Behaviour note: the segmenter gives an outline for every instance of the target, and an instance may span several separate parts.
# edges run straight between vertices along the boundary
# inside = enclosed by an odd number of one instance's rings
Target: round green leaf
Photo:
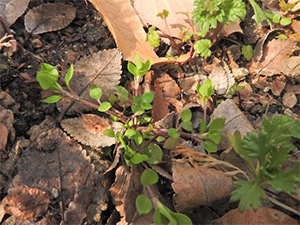
[[[174,128],[170,128],[168,131],[168,135],[173,138],[175,139],[179,137],[181,135],[179,135],[177,130]]]
[[[186,109],[182,111],[180,116],[182,121],[185,122],[190,121],[192,117],[192,113],[190,109]]]
[[[287,18],[283,18],[280,20],[280,24],[283,26],[286,26],[290,24],[291,24],[292,20],[291,22],[291,19]]]
[[[105,135],[109,137],[115,137],[115,133],[114,132],[112,129],[107,129],[102,133]]]
[[[146,168],[142,174],[141,177],[141,183],[144,187],[145,186],[157,183],[158,182],[158,178],[159,178],[157,173],[151,169],[147,168]]]
[[[141,100],[146,103],[151,103],[152,102],[154,98],[154,94],[151,92],[147,92],[143,94],[142,93]]]
[[[151,211],[152,207],[152,203],[151,201],[146,195],[140,194],[136,199],[136,207],[137,209],[140,214],[147,214]]]
[[[216,152],[217,151],[217,147],[216,144],[212,143],[214,142],[207,141],[202,143],[205,149],[209,152]]]
[[[182,128],[186,130],[187,131],[192,131],[193,130],[193,126],[191,121],[186,121],[185,123],[184,121]]]
[[[161,162],[163,154],[161,148],[156,144],[150,143],[144,148],[142,152],[148,156],[149,158],[146,162],[149,164],[156,164],[160,162]]]
[[[92,86],[89,93],[92,98],[98,101],[99,101],[102,95],[102,91],[101,88],[98,87],[94,85],[95,86]]]
[[[111,104],[108,102],[105,102],[101,103],[101,104],[98,109],[98,111],[103,112],[107,111],[107,109],[108,111],[110,107],[111,109]]]
[[[54,95],[51,96],[43,100],[43,102],[48,103],[53,103],[57,102],[62,99],[62,96]]]

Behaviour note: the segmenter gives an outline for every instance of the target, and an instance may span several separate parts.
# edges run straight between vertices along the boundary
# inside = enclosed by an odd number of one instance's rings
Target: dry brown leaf
[[[283,103],[284,106],[289,108],[293,108],[297,103],[298,100],[295,94],[290,92],[288,92],[284,94],[282,99]]]
[[[74,74],[70,82],[70,86],[76,93],[86,100],[98,104],[98,102],[90,97],[89,93],[91,85],[95,85],[101,88],[103,93],[101,100],[103,102],[108,100],[110,95],[115,92],[114,87],[115,85],[119,84],[120,76],[122,72],[121,59],[122,57],[120,51],[117,49],[108,49],[110,50],[105,50],[83,57],[75,63],[74,68]],[[76,102],[68,112],[67,114],[74,114],[74,113],[90,111],[91,109],[90,107]],[[62,110],[67,107],[71,103],[68,101],[59,101],[57,104],[58,109]]]
[[[27,220],[36,218],[42,215],[47,209],[50,202],[50,193],[37,188],[18,187],[13,189],[10,189],[8,194],[3,200],[1,204],[0,215],[0,223],[2,219],[1,216],[2,213],[6,214],[14,215],[19,218]]]
[[[133,5],[135,10],[145,26],[152,25],[158,28],[165,33],[168,33],[172,36],[181,39],[182,37],[181,31],[191,26],[187,16],[183,14],[178,14],[181,12],[189,13],[194,9],[193,0],[184,0],[186,1],[178,0],[149,0],[145,1],[141,0],[133,0]],[[159,17],[157,17],[157,14],[162,12],[165,8],[169,13],[167,19],[169,33],[166,28],[164,21]]]
[[[288,58],[295,50],[296,44],[297,46],[297,41],[294,39],[289,38],[291,39],[274,39],[267,43],[265,49],[263,58],[261,59],[259,65],[259,69],[257,62],[254,61],[256,60],[252,60],[249,66],[249,71],[252,73],[258,73],[264,75],[271,76],[275,74],[280,74],[282,71],[282,62]]]
[[[112,138],[105,135],[102,133],[107,129],[121,129],[120,123],[115,122],[113,123],[109,122],[105,119],[101,117],[94,114],[84,114],[80,117],[61,120],[61,125],[66,132],[76,140],[86,145],[93,147],[103,147],[110,146],[115,144],[115,138]]]
[[[253,208],[251,208],[247,211],[245,211],[241,213],[238,209],[234,209],[225,214],[224,216],[216,220],[214,220],[212,224],[217,225],[222,225],[243,224],[249,224],[270,225],[280,225],[285,224],[294,225],[298,225],[298,221],[290,217],[286,214],[280,211],[274,209],[263,207],[259,207],[257,211],[256,212],[251,209]]]
[[[25,11],[27,7],[30,0],[1,0],[0,5],[0,14],[7,24],[8,27],[10,27]],[[4,36],[7,31],[4,30],[3,26],[0,26],[0,38]]]
[[[245,102],[247,102],[250,98],[251,93],[252,95],[252,89],[250,85],[245,81],[241,82],[237,85],[245,87],[243,89],[239,91],[239,95],[242,101],[243,100]]]
[[[292,78],[293,82],[295,81],[293,80],[300,81],[300,56],[293,56],[287,59],[282,62],[282,70],[283,74],[287,76]]]
[[[228,37],[229,35],[237,32],[243,34],[243,30],[241,28],[239,24],[240,24],[240,20],[236,21],[238,22],[234,22],[230,21],[229,24],[230,25],[225,25],[222,30],[221,33],[222,36]]]
[[[296,19],[292,20],[291,26],[295,32],[296,33],[300,33],[300,21],[298,20],[294,20]]]
[[[66,27],[72,22],[75,17],[76,13],[76,8],[71,5],[67,4],[59,3],[51,3],[49,4],[43,4],[28,11],[25,17],[25,28],[29,33],[39,34],[47,32],[59,30]]]
[[[284,90],[286,84],[286,80],[285,76],[277,76],[279,77],[274,77],[276,78],[272,80],[271,85],[271,89],[272,93],[276,96],[280,96],[282,91]]]
[[[233,100],[229,99],[228,99],[224,101],[214,110],[214,111],[212,115],[212,120],[216,118],[224,118],[226,119],[224,128],[222,132],[222,135],[226,136],[226,133],[229,132],[233,135],[236,130],[240,130],[242,137],[248,134],[246,133],[248,132],[255,131],[251,124],[246,117],[235,104]],[[227,138],[223,138],[219,145],[220,150],[221,149],[226,149],[231,146]]]
[[[32,188],[36,188],[44,190],[61,199],[63,206],[61,210],[63,212],[64,222],[71,224],[81,224],[81,222],[86,215],[87,207],[92,198],[95,174],[94,171],[94,167],[90,162],[90,158],[86,155],[86,151],[82,150],[81,146],[72,141],[67,135],[57,128],[56,129],[48,128],[42,132],[38,129],[32,130],[31,137],[37,137],[18,163],[18,172],[13,181],[14,187],[22,187],[25,185]],[[45,124],[41,125],[46,128]]]
[[[13,112],[10,110],[6,109],[0,105],[0,145],[0,149],[5,150],[8,141],[12,143],[14,141],[15,137],[15,131],[13,127],[14,119]]]

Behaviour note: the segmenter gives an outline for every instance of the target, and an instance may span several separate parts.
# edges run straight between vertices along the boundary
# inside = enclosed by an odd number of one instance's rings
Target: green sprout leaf
[[[280,14],[278,13],[276,13],[273,17],[272,21],[275,23],[279,23],[281,18]]]
[[[43,100],[43,102],[48,103],[55,103],[61,100],[62,98],[62,96],[54,95],[51,96]]]
[[[100,87],[99,89],[99,87],[94,85],[95,86],[92,86],[89,93],[92,98],[98,101],[99,101],[102,95],[102,91]]]
[[[133,63],[129,62],[128,61],[127,67],[128,71],[133,75],[136,76],[137,74],[137,68]]]
[[[147,92],[143,94],[142,93],[141,100],[145,103],[151,103],[152,102],[154,98],[154,94],[151,92]]]
[[[58,77],[59,79],[59,74],[55,67],[52,66],[52,65],[44,63],[42,63],[41,66],[41,70],[37,72],[37,76],[36,79],[39,83],[41,87],[43,90],[47,90],[49,89],[56,92],[62,93],[63,91],[62,87],[57,83]]]
[[[287,18],[283,18],[280,20],[280,24],[283,26],[285,26],[290,25],[292,21],[290,20],[292,19]]]
[[[211,54],[211,52],[209,48],[211,47],[211,41],[208,39],[200,39],[202,40],[198,40],[193,47],[194,47],[195,50],[197,55],[200,55],[202,57],[209,57]]]
[[[69,83],[70,81],[73,76],[73,65],[72,63],[68,70],[65,77],[65,81],[68,88],[70,89]]]
[[[242,52],[243,56],[248,60],[246,61],[250,61],[252,59],[253,55],[253,49],[251,45],[244,45],[242,48]]]
[[[128,99],[129,94],[128,90],[125,88],[119,85],[115,85],[114,87],[116,91],[116,93],[121,103],[124,105],[128,102],[129,98]]]
[[[187,122],[191,120],[192,118],[192,113],[190,109],[186,109],[182,111],[180,116],[182,121],[185,122]]]
[[[217,151],[217,147],[216,144],[212,143],[214,142],[208,141],[204,141],[206,142],[202,142],[204,148],[209,152],[216,152]]]
[[[158,17],[160,17],[162,19],[167,18],[169,14],[169,12],[165,9],[163,9],[162,13],[158,13],[157,16]]]
[[[180,136],[178,133],[177,129],[173,128],[170,128],[168,131],[168,135],[172,138],[176,139],[177,138]]]
[[[182,128],[186,130],[187,131],[192,131],[193,129],[193,125],[191,121],[186,121],[188,122],[183,122],[183,124]]]
[[[147,168],[146,168],[142,174],[140,180],[142,185],[145,186],[157,183],[159,178],[157,173],[151,169]]]
[[[152,207],[152,203],[151,201],[146,195],[140,194],[136,199],[136,207],[139,213],[142,214],[147,214],[151,211]]]
[[[253,0],[249,0],[249,2],[254,10],[255,15],[256,19],[256,21],[259,25],[264,19],[265,21],[266,17],[263,11],[259,5]]]
[[[101,104],[98,109],[98,111],[103,112],[104,112],[110,109],[111,108],[111,104],[108,102],[105,102],[101,103]]]
[[[203,105],[206,105],[207,102],[209,97],[214,94],[214,88],[210,79],[207,79],[204,84],[200,86],[199,84],[197,85],[196,90],[199,95]]]
[[[109,137],[115,137],[115,134],[114,130],[110,129],[106,129],[103,133],[105,135]]]
[[[151,143],[150,142],[142,151],[142,153],[147,155],[149,158],[146,162],[149,164],[156,164],[160,162],[161,162],[163,154],[161,149],[157,144]]]
[[[151,26],[148,31],[147,37],[147,41],[149,42],[151,46],[157,48],[155,47],[159,47],[160,43],[160,39],[158,33],[156,31],[154,26]]]

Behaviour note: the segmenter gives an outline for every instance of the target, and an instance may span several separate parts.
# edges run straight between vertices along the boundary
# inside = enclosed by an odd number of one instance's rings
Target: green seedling
[[[247,61],[250,61],[252,59],[253,55],[253,49],[251,45],[244,45],[242,48],[242,53],[244,57],[245,57]]]
[[[196,90],[200,97],[201,103],[201,105],[204,111],[204,121],[206,121],[207,106],[208,98],[214,94],[214,88],[210,79],[207,79],[204,83],[204,84],[200,86],[198,83]]]
[[[281,167],[290,156],[289,152],[295,148],[291,142],[291,137],[293,136],[299,139],[300,133],[300,121],[297,121],[290,117],[286,116],[274,115],[271,120],[265,117],[259,130],[258,134],[251,132],[247,134],[247,136],[242,139],[240,131],[235,132],[234,136],[228,133],[228,137],[236,153],[246,160],[253,174],[253,179],[248,181],[242,180],[235,181],[234,184],[239,188],[232,192],[231,199],[233,201],[239,201],[239,208],[241,212],[247,210],[251,207],[255,210],[262,205],[261,200],[263,199],[267,199],[267,194],[261,186],[267,184],[272,187],[275,192],[280,192],[282,191],[291,194],[296,193],[297,186],[294,184],[300,182],[300,178],[299,174],[300,168],[300,160],[297,161],[292,169],[285,171],[281,171]],[[257,163],[256,167],[253,161],[254,159]]]

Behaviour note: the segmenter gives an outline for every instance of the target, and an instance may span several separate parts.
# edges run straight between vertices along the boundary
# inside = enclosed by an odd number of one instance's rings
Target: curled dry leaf
[[[250,224],[271,225],[281,225],[283,224],[296,225],[298,224],[297,220],[294,219],[290,217],[286,214],[280,211],[274,209],[263,207],[259,207],[257,211],[256,212],[251,208],[247,211],[245,211],[241,213],[238,209],[234,209],[225,214],[224,216],[216,220],[214,220],[212,224],[217,225],[221,225],[242,224]]]
[[[57,128],[53,129],[49,128],[37,135],[38,129],[30,134],[37,137],[32,145],[27,150],[22,159],[18,161],[18,172],[13,181],[14,187],[22,187],[25,185],[29,187],[41,189],[51,193],[55,198],[59,198],[62,203],[62,209],[59,211],[63,212],[64,222],[71,224],[80,224],[86,215],[86,209],[92,198],[93,194],[94,179],[95,175],[94,171],[94,167],[90,162],[90,158],[86,155],[86,151],[82,150],[81,146],[72,141],[67,135]]]
[[[72,5],[60,3],[53,3],[48,4],[43,4],[28,11],[25,17],[25,28],[29,33],[39,34],[47,32],[59,30],[66,27],[72,22],[75,17],[76,13],[76,9]]]
[[[112,138],[105,135],[102,133],[107,129],[120,129],[122,128],[121,124],[116,122],[112,123],[101,117],[94,114],[84,114],[80,117],[76,118],[65,119],[61,121],[61,125],[66,132],[76,140],[86,145],[94,147],[104,147],[113,145],[115,142],[115,138]]]
[[[37,188],[21,187],[21,186],[14,189],[10,189],[8,194],[2,201],[0,209],[0,223],[5,213],[9,214],[14,215],[19,218],[27,220],[36,218],[42,215],[47,209],[50,202],[50,194],[47,192]]]
[[[27,7],[30,0],[1,0],[0,3],[0,14],[7,24],[6,24],[8,27],[12,25],[25,11]],[[7,31],[5,31],[3,26],[0,26],[0,38],[5,35],[6,32],[7,34]]]
[[[230,195],[234,188],[231,177],[229,177],[239,173],[244,174],[241,170],[229,163],[218,160],[194,149],[183,146],[178,146],[170,152],[178,158],[179,154],[183,159],[174,159],[172,164],[173,180],[172,186],[176,194],[174,198],[177,211],[187,211],[202,205],[206,205],[214,201]]]
[[[97,104],[98,102],[89,96],[90,86],[95,85],[101,88],[103,93],[100,101],[108,101],[109,97],[114,91],[114,86],[119,84],[120,76],[122,72],[121,58],[122,58],[121,52],[117,48],[112,49],[100,51],[91,55],[85,56],[75,63],[74,68],[74,73],[73,77],[70,82],[71,88],[79,95],[86,100]],[[80,103],[75,103],[73,107],[68,111],[71,115],[75,111],[76,113],[90,110],[90,107],[84,105]],[[61,110],[69,104],[69,101],[65,102],[61,101],[57,103],[57,107]]]
[[[254,60],[252,60],[249,66],[249,69],[250,73],[258,73],[264,75],[271,76],[275,74],[280,74],[282,71],[282,62],[287,59],[288,59],[290,55],[294,52],[297,44],[297,40],[290,38],[288,39],[274,39],[267,43],[264,49],[265,49],[261,60],[257,62]]]

